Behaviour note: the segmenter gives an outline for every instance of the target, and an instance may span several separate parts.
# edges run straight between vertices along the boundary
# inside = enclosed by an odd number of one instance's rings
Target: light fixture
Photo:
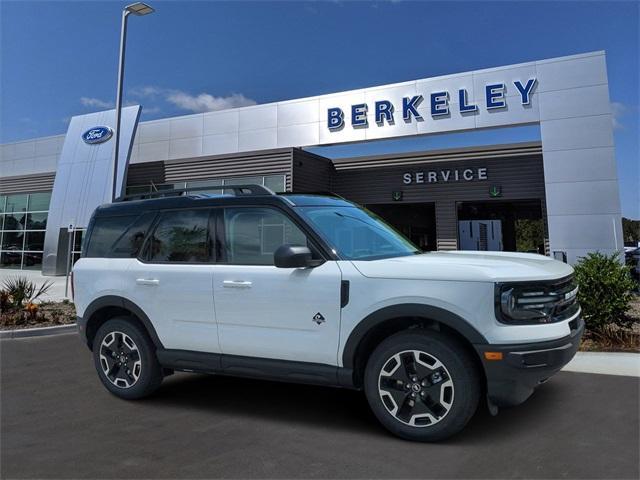
[[[141,16],[149,14],[154,12],[154,9],[150,6],[142,2],[138,2],[133,4],[132,4],[125,7],[125,10],[136,15]]]

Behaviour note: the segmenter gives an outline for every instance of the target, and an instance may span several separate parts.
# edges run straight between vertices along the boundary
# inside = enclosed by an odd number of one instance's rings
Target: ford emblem
[[[98,126],[90,129],[83,133],[82,138],[85,143],[90,144],[97,144],[105,142],[111,138],[113,134],[113,130],[109,127],[105,126]]]

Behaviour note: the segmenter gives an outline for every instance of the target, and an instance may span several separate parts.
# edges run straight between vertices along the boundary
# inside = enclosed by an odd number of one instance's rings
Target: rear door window
[[[205,209],[185,210],[163,212],[153,233],[148,240],[146,249],[147,257],[151,262],[164,263],[204,263],[209,262],[211,255],[211,241],[209,233],[209,224],[210,210]]]
[[[155,211],[143,214],[139,217],[131,224],[123,235],[118,239],[109,256],[113,258],[133,258],[137,257],[144,242],[148,230],[156,215]]]

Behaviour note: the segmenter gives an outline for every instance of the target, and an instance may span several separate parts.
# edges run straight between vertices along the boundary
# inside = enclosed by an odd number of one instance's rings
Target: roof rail
[[[167,196],[187,196],[192,192],[204,192],[212,190],[223,190],[221,191],[229,190],[233,191],[234,195],[238,196],[263,195],[276,195],[273,191],[263,185],[255,184],[240,184],[236,185],[217,185],[182,188],[178,189],[162,190],[146,193],[124,195],[114,200],[114,202],[122,202],[126,201],[159,198]]]
[[[334,192],[328,191],[308,191],[310,192],[304,191],[306,192],[284,192],[277,194],[282,196],[305,195],[313,195],[326,196],[338,198],[344,200],[348,200],[342,196]]]

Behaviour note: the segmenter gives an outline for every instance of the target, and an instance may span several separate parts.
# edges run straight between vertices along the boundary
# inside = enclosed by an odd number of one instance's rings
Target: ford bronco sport
[[[233,186],[216,195],[181,190],[162,192],[162,198],[125,198],[97,209],[89,224],[82,255],[73,270],[79,332],[93,353],[98,376],[108,391],[124,399],[139,399],[157,390],[164,376],[176,371],[220,374],[363,389],[376,418],[391,432],[406,439],[428,441],[442,439],[460,431],[472,417],[481,399],[495,415],[499,407],[519,404],[574,356],[584,329],[571,266],[541,255],[503,252],[421,252],[377,216],[338,196],[306,194],[276,194],[259,185]]]

